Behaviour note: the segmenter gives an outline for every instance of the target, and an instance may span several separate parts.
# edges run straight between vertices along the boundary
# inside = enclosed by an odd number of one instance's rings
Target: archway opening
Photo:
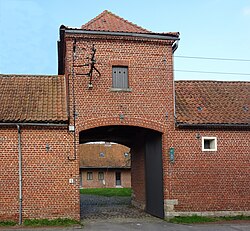
[[[129,154],[131,158],[131,180],[132,196],[131,201],[134,206],[144,210],[150,214],[157,217],[164,218],[163,195],[162,154],[162,133],[154,130],[140,127],[123,125],[115,125],[113,126],[105,126],[88,129],[80,132],[79,135],[79,142],[80,146],[87,143],[100,141],[120,144],[130,148]],[[117,184],[121,183],[121,176],[117,170],[115,177]]]

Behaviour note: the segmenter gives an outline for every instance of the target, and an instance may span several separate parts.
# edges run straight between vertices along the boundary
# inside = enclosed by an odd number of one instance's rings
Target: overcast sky
[[[135,0],[0,0],[0,73],[9,74],[57,74],[57,44],[59,27],[63,24],[72,27],[79,27],[98,15],[105,10],[109,10],[115,14],[154,32],[163,32],[176,31],[180,32],[180,39],[179,47],[175,54],[175,79],[215,80],[250,81],[250,0]],[[249,60],[247,61],[226,61],[206,59],[182,58],[177,56],[206,57]],[[176,70],[210,72],[235,73],[241,73],[249,75],[238,75],[186,72],[181,72]]]

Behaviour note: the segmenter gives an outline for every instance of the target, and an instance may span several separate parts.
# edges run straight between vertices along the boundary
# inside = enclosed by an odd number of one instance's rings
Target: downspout
[[[19,167],[19,225],[23,224],[22,223],[22,157],[21,140],[21,130],[20,125],[17,124],[16,127],[17,125],[18,135],[18,151]]]
[[[174,102],[173,100],[174,104],[174,119],[176,123],[176,103],[175,88],[174,73],[174,67],[173,69],[173,98]],[[174,53],[177,49],[179,44],[179,40],[177,40],[173,43],[172,48],[172,60],[173,58]]]

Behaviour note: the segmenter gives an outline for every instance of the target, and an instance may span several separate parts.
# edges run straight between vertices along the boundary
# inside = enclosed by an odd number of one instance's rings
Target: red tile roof
[[[64,123],[68,121],[67,114],[66,97],[65,80],[64,76],[40,76],[18,75],[0,75],[0,123],[13,122],[32,123]]]
[[[81,27],[82,29],[89,30],[107,31],[118,32],[124,32],[143,33],[150,33],[150,31],[149,31],[118,16],[106,10],[100,14],[96,17]]]
[[[80,168],[130,168],[131,166],[130,154],[126,157],[124,156],[124,152],[129,153],[131,149],[123,145],[117,144],[106,145],[104,144],[81,144],[79,149],[80,151]],[[101,152],[104,155],[100,155]]]
[[[211,124],[242,125],[250,125],[250,82],[232,82],[210,81],[175,81],[176,103],[176,116],[177,124],[182,125],[200,125],[202,124],[207,125]]]

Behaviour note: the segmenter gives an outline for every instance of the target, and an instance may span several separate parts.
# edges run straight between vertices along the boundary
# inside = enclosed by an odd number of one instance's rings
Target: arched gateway
[[[149,213],[160,218],[164,218],[163,182],[162,161],[162,133],[149,129],[133,126],[116,125],[114,126],[103,126],[81,131],[79,135],[79,143],[93,142],[101,140],[104,141],[121,143],[131,148],[131,182],[133,193],[132,203],[137,206],[144,209]]]
[[[165,188],[165,182],[163,182],[163,169],[167,169],[166,155],[162,155],[171,147],[171,142],[166,131],[174,130],[174,107],[172,54],[176,48],[176,42],[179,38],[179,33],[152,33],[107,11],[104,12],[79,29],[68,28],[61,25],[60,30],[59,55],[59,74],[65,74],[68,94],[69,112],[69,123],[74,133],[75,149],[79,149],[78,144],[94,141],[112,141],[127,145],[131,148],[132,156],[132,174],[133,204],[145,208],[148,213],[162,218],[166,215],[164,209],[165,199],[169,193]],[[114,29],[113,25],[118,25]]]

